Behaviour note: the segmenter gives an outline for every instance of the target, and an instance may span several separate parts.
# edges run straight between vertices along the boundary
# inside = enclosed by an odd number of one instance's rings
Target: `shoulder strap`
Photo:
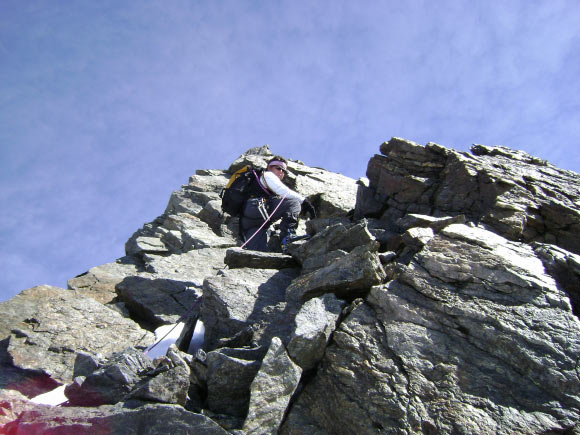
[[[264,192],[269,196],[272,194],[266,182],[265,177],[262,176],[262,173],[259,177],[258,174],[254,169],[253,172],[256,178],[257,183]],[[262,179],[264,180],[264,184],[262,183],[260,179]],[[265,183],[265,187],[264,185]]]

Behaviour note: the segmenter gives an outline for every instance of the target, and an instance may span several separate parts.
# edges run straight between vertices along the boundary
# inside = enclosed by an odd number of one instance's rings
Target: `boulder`
[[[264,252],[241,249],[242,248],[231,248],[226,251],[225,263],[226,263],[230,269],[241,268],[274,269],[283,269],[296,267],[298,266],[295,261],[291,256],[273,252]]]
[[[367,228],[366,221],[363,221],[356,224],[346,225],[339,223],[326,228],[316,234],[311,238],[305,242],[299,245],[290,247],[289,251],[296,260],[302,264],[309,258],[323,255],[336,250],[341,250],[351,252],[355,247],[368,244],[375,240]]]
[[[345,303],[332,294],[326,294],[322,296],[310,299],[301,307],[294,320],[295,328],[290,338],[287,349],[290,356],[304,371],[314,369],[323,356],[332,333],[335,329],[340,315]]]
[[[97,302],[91,298],[78,296],[71,291],[49,286],[39,286],[24,291],[10,300],[0,303],[0,330],[5,338],[9,333],[9,340],[7,351],[11,358],[13,365],[21,369],[34,370],[45,374],[57,381],[66,383],[72,381],[75,359],[79,351],[95,355],[111,353],[133,346],[146,346],[152,343],[153,335],[131,320],[125,318],[115,311]]]
[[[297,387],[303,370],[291,360],[279,337],[274,337],[258,371],[251,385],[251,395],[248,414],[243,427],[244,434],[277,434],[291,398]]]
[[[296,305],[286,303],[286,288],[298,274],[297,269],[285,269],[281,270],[240,268],[242,269],[225,270],[218,276],[207,278],[204,283],[201,310],[201,318],[205,326],[205,340],[204,349],[213,350],[221,339],[231,338],[255,324],[256,328],[253,333],[253,344],[267,348],[273,336],[288,337],[291,331],[291,323],[297,310]]]
[[[342,299],[352,300],[364,294],[374,285],[381,283],[387,277],[377,254],[378,243],[374,242],[365,246],[360,246],[347,255],[340,258],[327,266],[302,275],[297,278],[288,286],[286,293],[288,300],[297,301],[304,301],[316,296],[322,295],[326,293],[333,293]]]
[[[146,270],[151,273],[150,278],[160,278],[192,283],[196,287],[201,288],[206,277],[214,275],[225,266],[224,260],[225,250],[221,248],[203,248],[193,250],[179,254],[161,255],[148,254],[143,256],[143,260]]]
[[[137,384],[128,397],[143,400],[162,403],[177,404],[184,406],[186,405],[188,392],[190,385],[190,370],[189,365],[184,359],[176,347],[173,344],[169,349],[165,358],[158,362],[155,372],[150,373]]]
[[[178,253],[186,252],[193,249],[210,248],[224,248],[236,246],[237,242],[234,238],[218,236],[207,223],[196,217],[187,213],[181,213],[173,215],[169,215],[157,230],[162,233],[161,240],[170,248],[171,252]]]
[[[260,361],[255,359],[256,353],[242,350],[223,348],[207,353],[207,406],[213,413],[225,414],[243,419],[247,414],[250,397],[250,386],[261,365]]]
[[[115,302],[117,298],[115,286],[128,276],[140,276],[145,272],[140,263],[136,261],[134,257],[125,256],[113,262],[91,268],[86,272],[75,277],[67,281],[67,287],[82,296],[86,296],[91,297],[97,301],[105,304]]]
[[[102,366],[92,373],[85,377],[77,377],[73,383],[69,384],[65,390],[65,394],[72,406],[97,406],[105,404],[114,404],[126,399],[134,388],[141,380],[145,373],[150,372],[155,368],[153,361],[139,350],[135,349],[128,349],[122,352],[112,354]]]
[[[126,278],[116,286],[119,297],[125,304],[133,317],[146,325],[151,325],[151,330],[161,325],[177,323],[181,317],[190,311],[200,296],[193,283],[166,279],[151,279],[135,276]]]

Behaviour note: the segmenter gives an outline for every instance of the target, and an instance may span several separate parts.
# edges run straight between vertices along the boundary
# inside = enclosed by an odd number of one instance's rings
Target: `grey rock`
[[[323,255],[329,252],[337,250],[341,250],[349,252],[358,246],[369,244],[374,238],[367,229],[366,222],[363,221],[356,224],[346,226],[340,223],[326,228],[315,235],[304,243],[295,248],[291,247],[290,252],[294,258],[302,264],[306,259],[310,257]]]
[[[128,397],[135,399],[164,403],[186,405],[188,392],[190,385],[190,369],[189,365],[180,354],[175,345],[172,345],[167,352],[167,356],[157,367],[158,372],[148,376],[140,381],[131,392]],[[159,371],[160,367],[165,370]]]
[[[224,435],[228,433],[208,417],[187,411],[178,405],[160,404],[153,404],[135,401],[131,401],[114,405],[105,405],[93,408],[36,406],[20,413],[18,419],[5,425],[5,433],[18,434],[44,433],[67,434],[87,434],[104,433],[114,435],[138,434],[151,435],[162,433],[181,434],[201,434]]]
[[[105,304],[114,302],[117,297],[115,286],[128,276],[140,276],[144,271],[141,265],[136,262],[134,258],[126,256],[119,259],[113,262],[91,268],[86,272],[74,278],[68,280],[67,285],[68,289],[72,290],[83,296],[91,297],[97,301]]]
[[[533,245],[534,252],[542,261],[546,270],[555,280],[560,288],[566,292],[572,304],[574,314],[580,318],[580,256],[567,251],[552,245],[540,244],[538,243]]]
[[[320,255],[309,256],[309,257],[305,259],[302,265],[302,273],[305,274],[324,267],[331,265],[335,261],[339,259],[348,255],[348,252],[339,249],[334,251],[333,251]]]
[[[90,298],[77,296],[71,291],[49,286],[39,286],[24,291],[8,301],[0,303],[0,330],[4,336],[10,333],[7,351],[11,358],[13,365],[21,369],[38,371],[52,377],[56,381],[65,383],[72,380],[76,356],[79,351],[96,355],[119,351],[132,346],[146,346],[152,343],[154,335],[140,328],[136,323]]]
[[[311,299],[304,303],[295,318],[295,328],[287,346],[288,353],[295,362],[304,370],[309,370],[314,368],[322,358],[331,335],[335,329],[340,315],[345,303],[332,294],[327,294],[320,297]]]
[[[419,250],[426,244],[434,237],[434,231],[430,228],[413,227],[405,231],[401,238],[402,242],[410,249]]]
[[[296,190],[306,197],[311,198],[314,205],[320,218],[335,217],[345,216],[355,208],[357,192],[358,187],[355,180],[340,174],[327,171],[323,169],[315,168],[311,168],[304,165],[298,165],[289,164],[290,170],[297,174],[294,186]]]
[[[274,337],[260,368],[251,385],[251,395],[248,413],[243,429],[246,434],[277,434],[290,400],[296,389],[300,380],[302,369],[291,360],[279,337]]]
[[[260,169],[266,167],[268,160],[274,156],[269,147],[269,145],[262,145],[264,146],[256,147],[252,148],[246,151],[232,163],[228,169],[228,173],[232,174],[243,167],[247,165]]]
[[[9,342],[9,338],[0,341],[0,396],[3,391],[15,391],[28,397],[34,397],[52,390],[58,387],[61,383],[55,380],[45,373],[41,371],[30,369],[24,369],[14,366],[12,359],[7,350]]]
[[[124,302],[134,318],[154,328],[164,324],[174,324],[191,309],[200,296],[191,282],[187,282],[164,279],[151,279],[140,277],[128,277],[116,286],[120,299]]]
[[[238,352],[234,353],[225,348],[212,351],[207,353],[207,406],[212,412],[244,418],[247,414],[250,397],[250,386],[262,363],[253,359],[248,360],[242,358],[247,354]]]
[[[81,376],[85,377],[91,374],[101,367],[106,361],[104,356],[99,354],[95,355],[87,353],[81,351],[77,353],[74,364],[73,375],[75,378]]]
[[[306,232],[311,235],[314,235],[327,228],[339,224],[341,224],[346,227],[350,226],[352,223],[351,219],[347,217],[321,218],[318,218],[313,219],[309,219],[306,223]]]
[[[163,241],[156,237],[139,236],[132,240],[127,249],[127,255],[137,255],[145,253],[165,253],[170,252]]]
[[[231,248],[226,251],[225,263],[232,269],[248,267],[246,268],[271,269],[281,269],[297,267],[298,266],[295,261],[291,256],[272,252],[265,252],[246,250],[239,248]]]
[[[210,202],[218,199],[220,190],[225,186],[227,179],[224,175],[219,174],[216,176],[195,176],[190,179],[190,184],[184,186],[179,190],[172,193],[164,213],[167,215],[171,214],[188,213],[196,215]]]
[[[174,254],[165,256],[159,255],[144,255],[143,259],[146,269],[151,273],[150,278],[159,278],[190,282],[196,286],[201,288],[203,281],[206,277],[215,275],[219,270],[224,268],[225,264],[224,262],[225,250],[220,248],[204,248],[193,250],[179,254]]]
[[[423,146],[398,138],[394,138],[381,146],[382,155],[374,156],[369,163],[367,173],[375,200],[385,211],[382,219],[393,221],[409,213],[429,214],[435,216],[452,216],[464,214],[468,220],[480,221],[486,224],[495,232],[511,240],[535,241],[556,245],[576,254],[580,253],[580,210],[578,206],[580,198],[577,187],[580,183],[580,174],[559,169],[525,153],[501,147],[473,146],[471,154],[453,151],[432,143]],[[367,216],[365,210],[358,210],[357,215]]]
[[[201,310],[201,318],[205,326],[205,340],[204,349],[213,350],[220,339],[231,338],[241,331],[253,325],[257,327],[253,334],[254,345],[261,346],[267,349],[272,336],[288,337],[291,331],[291,323],[298,308],[286,302],[285,292],[288,285],[298,274],[297,269],[288,269],[278,270],[241,268],[243,269],[225,270],[219,275],[207,278],[204,283]]]
[[[350,433],[392,432],[491,433],[537,433],[563,430],[576,424],[580,405],[580,383],[575,369],[580,343],[580,323],[571,311],[570,302],[551,277],[543,272],[543,265],[528,245],[511,242],[484,229],[455,224],[445,228],[417,254],[408,266],[401,266],[397,278],[385,285],[373,287],[366,303],[356,307],[335,332],[333,344],[327,348],[322,366],[313,382],[307,385],[291,412],[282,433],[291,433],[295,427],[314,427],[318,431],[335,432],[348,426]],[[366,401],[352,399],[366,397]]]
[[[352,300],[369,290],[372,286],[381,283],[387,277],[377,254],[378,243],[375,242],[365,246],[360,246],[347,255],[324,267],[298,277],[289,285],[286,291],[288,300],[297,301],[302,301],[328,293],[333,293],[342,299]]]
[[[65,390],[65,394],[72,406],[97,406],[105,404],[114,404],[124,400],[145,375],[145,373],[152,371],[155,367],[152,360],[139,350],[133,349],[128,349],[122,352],[111,355],[101,367],[86,377],[75,378],[75,382],[69,384]]]
[[[227,171],[221,170],[212,170],[208,171],[198,170],[195,175],[191,176],[188,183],[187,188],[196,192],[219,194],[226,185],[230,176]]]
[[[165,231],[161,238],[164,243],[170,248],[172,252],[180,253],[189,251],[193,249],[210,248],[224,248],[231,247],[236,245],[236,240],[231,238],[218,236],[213,231],[209,225],[200,219],[187,213],[181,213],[174,215],[169,215],[165,220],[160,228]]]

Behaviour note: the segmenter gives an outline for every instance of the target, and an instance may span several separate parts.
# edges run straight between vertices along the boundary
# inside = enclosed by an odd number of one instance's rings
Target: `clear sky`
[[[269,144],[274,152],[356,178],[365,176],[367,162],[392,135],[425,144],[430,141],[466,152],[473,143],[508,146],[541,157],[560,167],[580,172],[580,2],[551,0],[326,1],[164,0],[133,1],[125,0],[0,0],[0,301],[39,283],[66,287],[66,280],[124,255],[124,244],[134,231],[163,212],[172,191],[179,188],[197,168],[225,168],[248,147]]]

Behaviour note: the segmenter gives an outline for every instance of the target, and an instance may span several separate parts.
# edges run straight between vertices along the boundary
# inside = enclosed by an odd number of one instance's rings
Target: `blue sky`
[[[364,176],[368,161],[384,141],[395,135],[424,144],[430,141],[459,150],[468,150],[472,144],[503,145],[528,152],[566,169],[580,171],[578,145],[580,134],[580,2],[512,0],[478,2],[463,0],[419,1],[183,1],[0,0],[0,264],[0,301],[38,283],[66,287],[66,279],[122,256],[125,242],[134,231],[163,212],[172,191],[179,188],[197,168],[224,168],[248,147],[269,144],[274,152],[356,178]]]

